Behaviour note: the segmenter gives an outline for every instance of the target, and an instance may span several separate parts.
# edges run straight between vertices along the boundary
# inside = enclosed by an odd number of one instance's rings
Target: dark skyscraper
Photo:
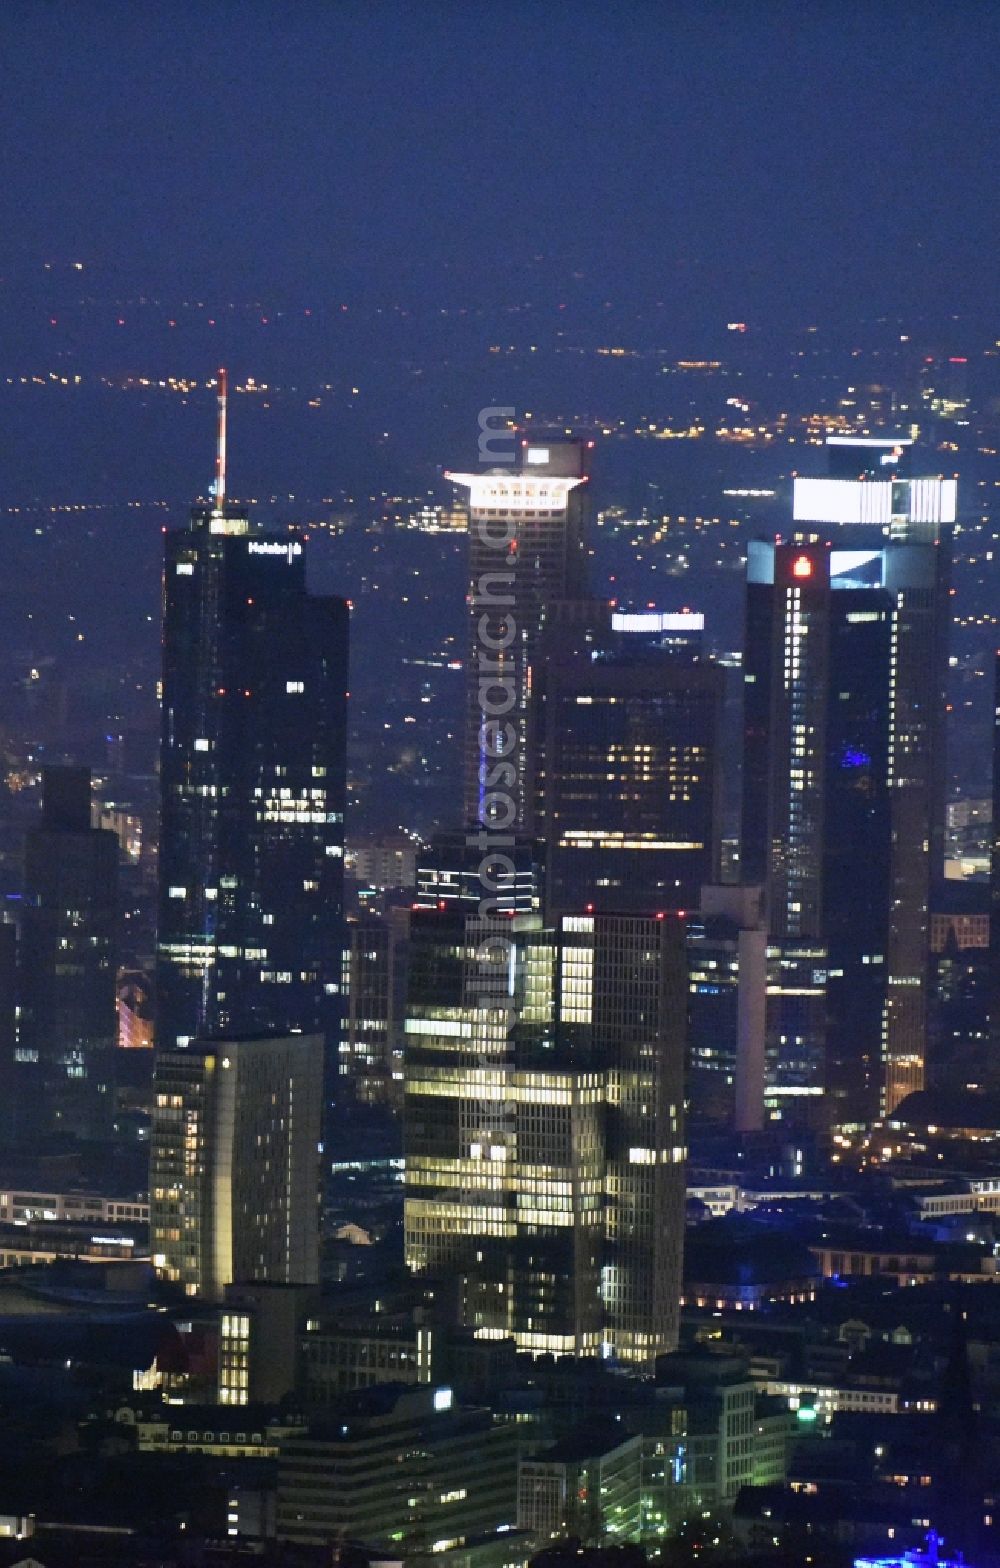
[[[716,884],[701,889],[700,911],[687,917],[688,1005],[688,1046],[687,1099],[691,1117],[709,1122],[726,1121],[739,1132],[758,1131],[763,1122],[767,991],[767,937],[761,887],[749,885]]]
[[[27,835],[21,942],[21,982],[20,1083],[27,1086],[29,1068],[39,1091],[23,1108],[31,1127],[58,1128],[94,1136],[107,1129],[113,1114],[113,1058],[117,1028],[116,1000],[119,846],[114,832],[91,828],[91,780],[88,768],[44,768],[42,822]]]
[[[158,948],[158,1044],[163,1050],[185,1045],[198,1035],[323,1032],[335,1063],[343,940],[343,837],[349,613],[344,600],[308,594],[303,546],[295,537],[258,531],[241,508],[225,503],[224,417],[220,422],[220,461],[215,504],[194,508],[189,528],[168,533],[165,548],[161,776],[160,906]]]
[[[348,924],[345,957],[345,992],[344,1021],[339,1053],[339,1085],[362,1103],[399,1105],[402,1095],[402,1031],[405,1006],[406,960],[410,910],[404,908],[392,908],[384,915],[364,915]]]
[[[829,698],[825,752],[826,793],[823,844],[824,934],[829,948],[826,1088],[836,1101],[839,1120],[860,1121],[878,1111],[883,1084],[883,1033],[874,1036],[871,1025],[879,1019],[888,1030],[887,1003],[888,954],[891,931],[891,797],[889,766],[892,706],[891,684],[893,615],[892,598],[883,590],[847,590],[833,594],[828,653]]]
[[[511,794],[517,813],[517,824],[522,826],[529,804],[527,725],[531,668],[546,606],[560,600],[583,598],[586,592],[585,528],[589,443],[578,440],[522,440],[510,468],[486,468],[480,473],[449,474],[451,481],[469,490],[469,559],[467,685],[464,806],[467,820],[480,820],[485,787],[482,780],[484,711],[482,682],[512,680],[515,704],[502,717],[515,728],[516,741],[508,750],[516,774]]]
[[[718,876],[720,818],[719,733],[725,672],[700,657],[699,640],[690,641],[701,616],[618,612],[602,602],[553,605],[547,615],[532,676],[529,732],[535,833],[547,843],[547,905],[550,917],[587,908],[646,913],[697,906],[701,887]]]

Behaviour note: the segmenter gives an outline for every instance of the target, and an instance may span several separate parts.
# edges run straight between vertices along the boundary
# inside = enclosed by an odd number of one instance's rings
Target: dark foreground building
[[[112,1073],[117,1031],[116,998],[119,848],[115,833],[91,827],[91,775],[87,768],[57,767],[44,769],[41,823],[27,834],[20,959],[21,1017],[18,1053],[18,1116],[23,1131],[63,1130],[94,1137],[108,1130],[113,1113]]]

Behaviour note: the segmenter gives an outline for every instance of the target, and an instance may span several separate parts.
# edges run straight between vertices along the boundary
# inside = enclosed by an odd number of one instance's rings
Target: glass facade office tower
[[[836,550],[812,538],[784,545],[750,544],[745,665],[744,875],[766,885],[772,962],[769,1093],[773,1099],[827,1095],[830,1114],[837,1122],[870,1120],[915,1086],[907,1081],[923,1064],[932,784],[921,739],[933,729],[935,629],[920,620],[933,615],[939,559],[936,546],[889,543],[879,550]],[[922,633],[931,647],[919,651]]]
[[[404,1070],[405,1246],[410,1269],[457,1282],[456,1318],[485,1337],[512,1335],[522,1350],[578,1355],[612,1354],[624,1362],[647,1365],[676,1342],[684,1207],[683,1089],[686,977],[683,922],[669,918],[598,915],[565,917],[557,930],[544,930],[536,916],[485,920],[453,910],[412,912]]]
[[[700,657],[701,616],[619,612],[602,602],[551,605],[546,614],[532,677],[529,734],[533,792],[533,831],[546,842],[547,906],[549,917],[587,908],[646,913],[697,907],[701,887],[718,877],[720,824],[720,725],[724,694],[724,670]]]
[[[488,860],[484,869],[484,851],[478,845],[476,837],[464,831],[449,831],[435,834],[428,845],[422,847],[417,856],[416,904],[426,909],[459,904],[468,912],[481,911],[484,900],[491,899],[491,912],[503,914],[540,913],[544,902],[544,843],[522,834],[510,834],[496,854],[502,858]]]
[[[957,480],[928,470],[927,458],[904,439],[834,437],[827,442],[830,478],[794,480],[793,513],[797,522],[864,526],[851,539],[861,544],[871,524],[883,531],[879,581],[893,600],[893,656],[890,741],[890,787],[892,799],[891,918],[887,959],[889,993],[884,1051],[883,1109],[889,1113],[908,1092],[924,1087],[927,1044],[927,1004],[930,888],[943,866],[945,791],[945,725],[950,573],[950,529],[957,512]]]
[[[591,929],[587,917],[566,917],[563,927],[581,922],[575,998],[572,971],[566,976],[571,1004],[587,1012],[586,966],[592,963],[591,1022],[595,1044],[607,1072],[605,1253],[602,1277],[606,1342],[616,1359],[652,1369],[656,1357],[676,1346],[679,1322],[685,1193],[684,1107],[683,1103],[687,986],[684,924],[679,918],[596,915]]]
[[[336,1060],[343,939],[343,819],[345,802],[348,609],[344,600],[307,593],[303,543],[289,536],[259,532],[238,507],[195,507],[189,528],[168,533],[165,544],[157,1041],[161,1049],[180,1047],[200,1035],[318,1030],[327,1036],[332,1064]]]
[[[113,1069],[117,1032],[118,894],[119,848],[115,833],[91,827],[91,775],[87,768],[57,767],[43,769],[41,823],[26,836],[20,951],[21,1023],[17,1052],[23,1115],[33,1131],[57,1128],[91,1137],[109,1132],[114,1110]],[[35,1082],[35,1093],[27,1092],[29,1080]]]
[[[467,821],[481,821],[488,787],[485,780],[497,759],[486,752],[490,717],[512,724],[514,737],[505,750],[513,770],[512,782],[503,786],[514,802],[516,826],[524,825],[527,802],[527,715],[532,663],[546,605],[562,599],[581,599],[586,591],[585,528],[587,465],[591,443],[564,439],[521,441],[515,466],[446,476],[469,491],[469,585],[467,597],[467,677],[464,806]]]
[[[319,1146],[322,1104],[323,1040],[320,1035],[296,1034],[287,1036],[194,1043],[187,1049],[160,1052],[156,1060],[150,1172],[151,1248],[157,1273],[189,1294],[220,1301],[231,1283],[317,1284],[319,1277]]]

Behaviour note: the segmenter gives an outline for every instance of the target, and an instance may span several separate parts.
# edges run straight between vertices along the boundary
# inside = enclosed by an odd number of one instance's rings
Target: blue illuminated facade
[[[854,1568],[974,1568],[959,1551],[949,1556],[940,1551],[945,1542],[931,1531],[924,1549],[911,1549],[902,1554],[883,1556],[862,1556],[854,1559]]]

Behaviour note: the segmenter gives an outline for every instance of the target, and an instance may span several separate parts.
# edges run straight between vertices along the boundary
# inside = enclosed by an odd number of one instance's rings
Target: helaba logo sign
[[[259,541],[250,541],[248,547],[249,553],[258,555],[273,556],[285,555],[289,561],[302,554],[302,544],[291,542],[287,544],[277,542]]]

